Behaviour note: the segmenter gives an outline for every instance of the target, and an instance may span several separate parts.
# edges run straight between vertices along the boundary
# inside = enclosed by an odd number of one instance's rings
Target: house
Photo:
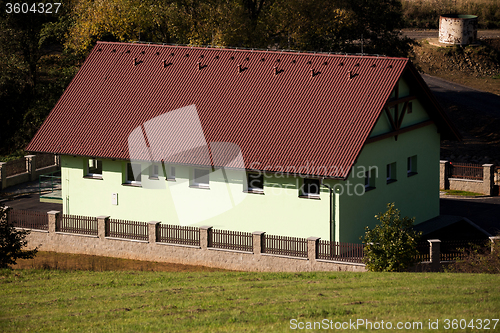
[[[210,225],[214,228],[302,237],[314,236],[344,242],[358,242],[366,226],[373,227],[377,222],[373,215],[386,210],[386,203],[394,202],[404,215],[415,216],[417,224],[439,216],[439,165],[440,139],[458,139],[459,135],[410,61],[402,58],[193,47],[162,45],[98,42],[26,150],[59,154],[61,158],[64,214],[93,216],[108,215],[114,218],[196,226]]]

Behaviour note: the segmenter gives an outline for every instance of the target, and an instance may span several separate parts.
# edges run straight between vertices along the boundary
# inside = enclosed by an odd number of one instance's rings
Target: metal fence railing
[[[319,240],[318,245],[318,259],[338,261],[356,263],[363,263],[363,244],[345,243],[335,242],[331,242],[327,240]]]
[[[112,237],[148,241],[148,224],[145,222],[134,221],[115,219],[110,219],[106,226],[106,236]]]
[[[157,241],[164,243],[180,244],[185,245],[200,246],[200,232],[198,227],[170,225],[160,224],[158,230]]]
[[[73,215],[61,214],[56,222],[56,230],[62,232],[81,234],[92,235],[98,235],[98,223],[97,218],[93,217]]]
[[[35,211],[24,210],[10,209],[8,212],[8,222],[15,227],[23,228],[44,230],[48,230],[48,217],[47,213],[43,212]]]
[[[465,163],[450,163],[450,173],[449,177],[452,178],[466,179],[479,180],[483,180],[483,166],[479,164]]]
[[[224,249],[244,251],[249,252],[253,252],[253,237],[251,233],[225,230],[212,229],[209,235],[209,247]]]
[[[263,249],[263,253],[282,255],[307,258],[308,254],[307,239],[305,238],[300,238],[283,236],[269,235],[266,234]]]

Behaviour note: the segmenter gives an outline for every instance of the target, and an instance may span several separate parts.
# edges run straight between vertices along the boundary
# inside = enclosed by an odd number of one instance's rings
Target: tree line
[[[362,47],[364,52],[394,56],[407,56],[412,41],[398,37],[399,30],[404,24],[400,0],[150,0],[57,0],[62,3],[57,13],[45,14],[31,11],[15,13],[6,13],[7,0],[1,0],[0,27],[0,54],[4,62],[0,69],[0,155],[11,154],[24,148],[55,104],[90,50],[98,40],[127,42],[136,41],[229,47],[285,49],[311,51],[360,53]],[[46,0],[41,0],[36,3],[51,3]]]

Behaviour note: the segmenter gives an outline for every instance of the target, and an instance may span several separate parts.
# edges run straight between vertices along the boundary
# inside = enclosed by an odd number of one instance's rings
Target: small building
[[[366,226],[373,227],[377,222],[375,215],[386,210],[386,203],[394,202],[404,215],[416,218],[417,224],[439,216],[439,160],[441,139],[458,139],[459,135],[410,61],[404,58],[211,48],[142,44],[98,42],[69,86],[26,149],[31,152],[55,153],[61,156],[63,208],[65,214],[94,216],[108,215],[114,218],[196,226],[210,225],[214,228],[253,232],[259,230],[272,234],[301,237],[313,236],[344,242],[359,242]]]

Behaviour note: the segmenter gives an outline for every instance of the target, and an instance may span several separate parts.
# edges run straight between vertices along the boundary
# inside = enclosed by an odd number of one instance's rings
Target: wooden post
[[[264,253],[263,249],[263,245],[265,245],[265,232],[260,231],[256,231],[252,233],[253,237],[253,253],[255,254],[259,254]]]
[[[307,237],[308,251],[308,260],[311,261],[316,261],[316,260],[318,257],[318,247],[320,238],[318,237],[309,237],[308,239]]]
[[[160,222],[158,221],[152,221],[148,222],[148,229],[149,243],[156,243],[158,240],[159,233],[158,233]]]

